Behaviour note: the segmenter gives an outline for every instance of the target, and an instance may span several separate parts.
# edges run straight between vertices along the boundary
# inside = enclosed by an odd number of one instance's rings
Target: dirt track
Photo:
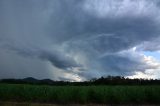
[[[140,105],[136,104],[124,105],[117,105],[113,104],[115,105],[111,104],[113,105],[109,104],[48,104],[34,103],[24,103],[10,102],[0,102],[0,106],[160,106],[160,105]]]

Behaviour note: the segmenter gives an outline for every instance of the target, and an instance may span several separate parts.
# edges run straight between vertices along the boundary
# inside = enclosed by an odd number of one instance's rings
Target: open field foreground
[[[34,102],[38,103],[61,104],[160,104],[160,86],[53,86],[37,85],[17,84],[0,84],[0,101],[5,102],[25,102],[30,103]],[[4,106],[8,106],[7,105],[4,105]],[[12,105],[8,105],[9,106],[11,106]]]

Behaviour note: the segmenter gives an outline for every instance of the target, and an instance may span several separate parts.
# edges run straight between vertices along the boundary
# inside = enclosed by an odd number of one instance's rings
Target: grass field
[[[26,102],[35,102],[42,103],[40,102],[47,103],[63,103],[61,104],[70,103],[86,104],[90,103],[105,104],[111,104],[109,103],[116,104],[128,104],[132,103],[141,104],[160,104],[160,86],[55,86],[35,85],[15,84],[0,84],[0,101],[7,101]]]

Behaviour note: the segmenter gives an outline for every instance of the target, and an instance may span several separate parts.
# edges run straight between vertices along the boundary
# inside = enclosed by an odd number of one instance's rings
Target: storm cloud
[[[134,75],[138,72],[146,73],[147,70],[160,70],[160,61],[153,57],[147,57],[142,53],[146,51],[159,51],[160,23],[160,6],[157,0],[150,1],[150,0],[97,0],[80,0],[82,1],[74,0],[26,0],[28,1],[20,0],[1,0],[0,3],[0,66],[0,78],[17,77],[24,77],[31,76],[39,78],[49,78],[58,80],[67,79],[75,81],[85,80],[87,79],[109,75],[117,75],[130,76]],[[31,61],[27,65],[26,61]],[[15,74],[10,74],[11,70]],[[11,65],[11,61],[16,63],[12,64]],[[20,65],[24,67],[19,68]],[[24,59],[17,59],[22,58]]]

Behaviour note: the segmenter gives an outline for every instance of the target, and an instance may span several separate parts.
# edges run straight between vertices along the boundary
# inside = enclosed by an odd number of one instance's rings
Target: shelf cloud
[[[40,79],[45,78],[50,78],[56,80],[71,80],[76,81],[87,80],[93,78],[110,75],[135,76],[137,72],[140,72],[148,75],[158,73],[160,68],[160,61],[155,57],[147,56],[142,52],[149,51],[154,52],[160,50],[160,46],[159,42],[160,38],[160,2],[156,0],[151,1],[149,0],[96,0],[80,0],[82,1],[74,0],[29,0],[25,1],[19,0],[11,1],[13,0],[1,0],[0,3],[0,67],[0,78],[21,78],[30,76],[35,77]],[[145,73],[149,70],[157,70],[149,73]]]

